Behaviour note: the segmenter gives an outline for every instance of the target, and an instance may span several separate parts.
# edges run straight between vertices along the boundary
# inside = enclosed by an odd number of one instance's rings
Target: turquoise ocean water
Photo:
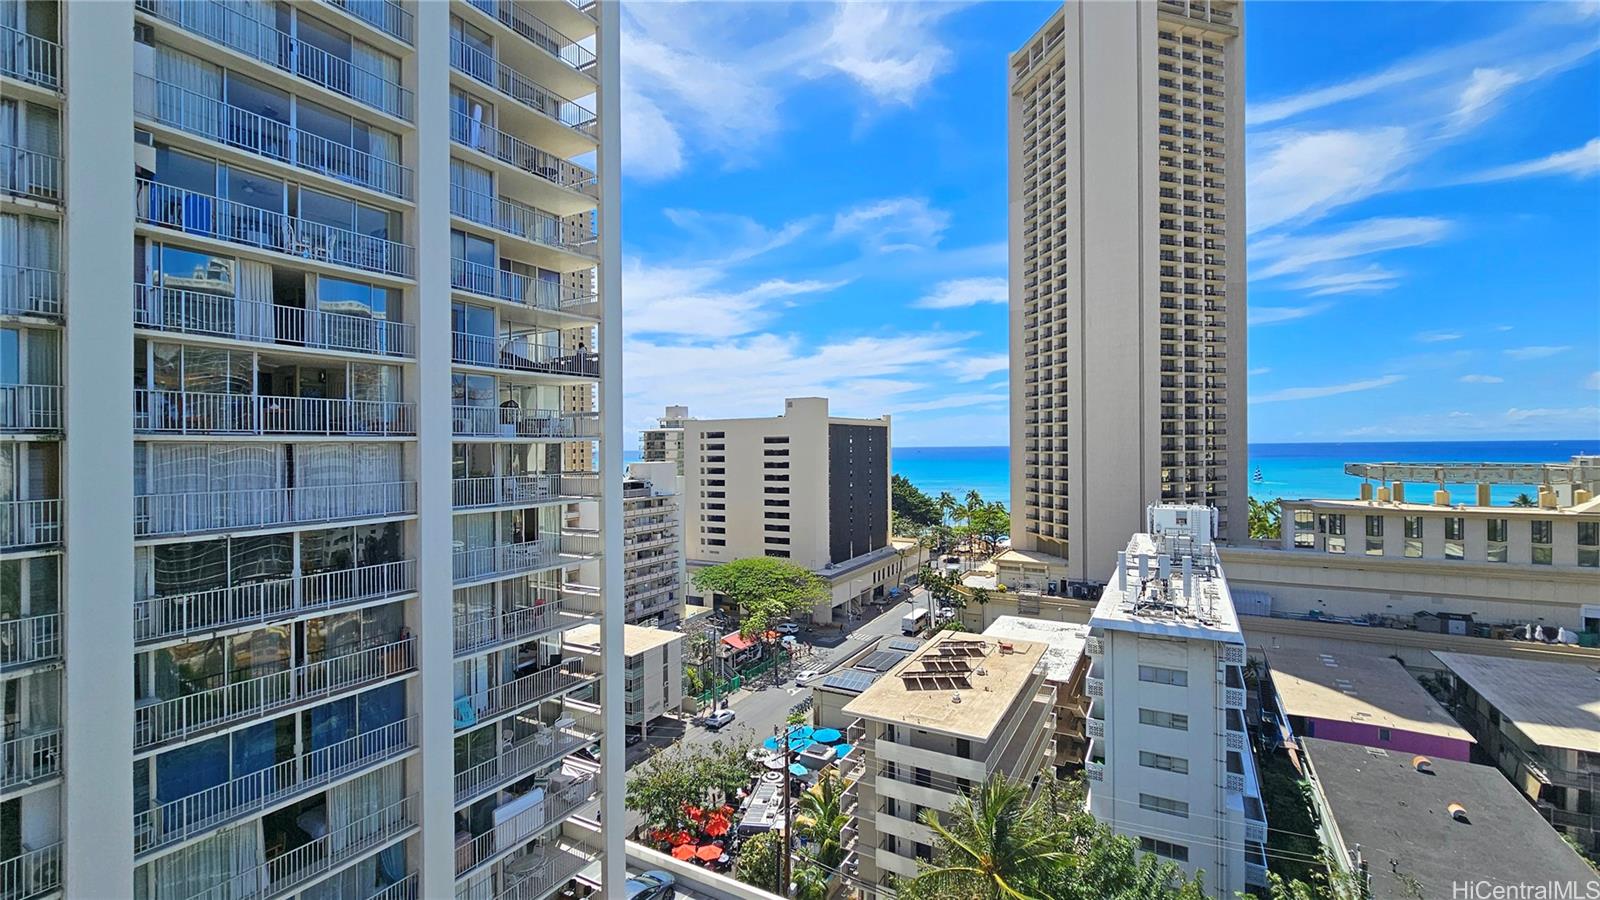
[[[1361,480],[1344,474],[1343,465],[1348,462],[1529,462],[1564,461],[1576,453],[1600,454],[1600,440],[1567,440],[1561,441],[1471,442],[1254,443],[1249,445],[1251,475],[1259,468],[1262,478],[1258,484],[1252,480],[1250,495],[1263,499],[1277,498],[1355,497]],[[893,471],[908,478],[922,490],[935,496],[944,490],[962,499],[968,490],[976,488],[985,499],[1009,503],[1009,450],[1005,447],[905,447],[893,449]],[[1533,486],[1497,486],[1492,494],[1494,503],[1508,503],[1518,492],[1533,492]],[[1468,486],[1454,486],[1453,491],[1466,491]],[[629,452],[626,459],[638,459],[637,453]],[[1414,490],[1433,488],[1429,485]]]

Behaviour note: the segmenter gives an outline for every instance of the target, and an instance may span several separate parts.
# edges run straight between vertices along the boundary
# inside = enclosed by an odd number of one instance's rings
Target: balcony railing
[[[302,487],[147,494],[135,496],[135,535],[141,537],[190,534],[221,530],[273,527],[415,514],[416,508],[415,482],[399,481]]]
[[[413,115],[413,93],[394,81],[278,30],[270,24],[252,17],[239,9],[214,0],[137,0],[137,8],[273,67],[295,74],[308,81],[392,115],[410,121]]]
[[[582,473],[552,473],[547,474],[513,475],[458,478],[453,480],[453,500],[455,509],[511,505],[526,505],[598,498],[601,486],[598,474]]]
[[[36,850],[27,850],[25,844],[23,852],[18,855],[0,862],[0,898],[7,900],[25,900],[50,894],[60,889],[62,882],[62,845],[59,841]]]
[[[599,377],[599,358],[597,353],[568,351],[532,340],[525,336],[498,337],[457,332],[452,332],[452,361],[458,364],[479,366],[507,370],[569,376]]]
[[[452,112],[451,140],[561,187],[580,191],[597,183],[593,172],[523,141],[463,112]]]
[[[541,539],[519,543],[509,543],[479,548],[455,551],[453,555],[453,572],[455,581],[459,582],[522,573],[555,566],[561,563],[559,538],[547,537]]]
[[[452,262],[452,288],[459,290],[520,304],[536,309],[559,311],[594,303],[597,299],[593,293],[579,292],[556,281],[535,278],[453,257]]]
[[[61,274],[55,270],[28,266],[0,265],[0,315],[60,317],[62,312]]]
[[[413,872],[401,880],[381,888],[365,896],[364,900],[419,900],[419,881],[418,874]]]
[[[416,827],[418,798],[413,795],[255,866],[233,875],[226,880],[188,896],[185,900],[257,900],[283,896],[319,876],[365,855]]]
[[[549,213],[488,194],[477,192],[458,184],[451,184],[451,214],[527,241],[571,253],[593,256],[597,237],[591,236],[585,241],[568,241],[563,236],[563,224],[559,218]]]
[[[557,792],[550,793],[540,802],[465,843],[455,846],[457,879],[504,851],[509,851],[556,825],[591,798],[595,787],[591,779],[586,779]]]
[[[144,389],[134,389],[134,423],[136,432],[163,434],[340,435],[396,436],[416,434],[415,405],[407,402],[243,394],[224,394]]]
[[[410,670],[415,667],[414,646],[410,637],[372,647],[167,700],[152,700],[136,706],[136,750],[184,739],[202,731],[374,683]]]
[[[133,814],[134,853],[143,854],[209,831],[298,794],[310,791],[409,751],[416,746],[417,731],[415,718],[401,720],[172,801]]]
[[[134,84],[134,114],[257,155],[397,197],[412,200],[414,192],[413,171],[408,167],[225,102],[146,75],[136,74]]]
[[[324,0],[330,5],[338,8],[407,44],[414,43],[414,16],[399,4],[390,0]]]
[[[557,592],[553,590],[535,592],[536,605],[517,608],[495,615],[472,614],[456,616],[453,622],[453,645],[455,653],[461,654],[504,643],[526,639],[557,626],[576,625],[590,617],[579,610],[569,610]]]
[[[465,696],[456,698],[454,709],[455,726],[458,731],[477,725],[480,721],[517,711],[592,681],[592,677],[583,675],[580,670],[580,660],[569,659],[497,686]]]
[[[0,619],[0,669],[39,663],[59,657],[61,652],[61,622],[58,612],[19,618]]]
[[[52,90],[60,88],[60,47],[56,43],[8,26],[0,26],[0,74]]]
[[[593,861],[590,857],[568,850],[551,847],[517,858],[515,873],[503,872],[498,892],[495,879],[483,879],[457,889],[454,900],[540,900],[565,883]]]
[[[566,413],[554,410],[483,406],[455,405],[452,409],[454,435],[518,438],[525,439],[547,438],[585,440],[599,437],[600,425],[597,415]]]
[[[23,432],[59,432],[62,427],[62,409],[61,386],[55,385],[0,384],[0,431]]]
[[[395,357],[410,357],[415,355],[415,326],[370,316],[337,313],[160,286],[134,284],[136,327],[179,333],[205,335],[273,345],[365,353]]]
[[[552,729],[530,737],[505,749],[497,755],[455,775],[455,802],[459,804],[484,791],[517,780],[572,751],[598,740],[596,735],[572,729]]]
[[[495,18],[539,48],[576,70],[585,71],[595,63],[595,55],[588,49],[576,43],[527,11],[524,6],[507,0],[469,0],[470,5]]]
[[[57,499],[35,499],[37,500],[0,501],[0,550],[16,549],[58,543],[61,539],[61,501]]]
[[[0,743],[0,791],[31,784],[56,776],[60,773],[62,733],[58,728],[19,736]],[[1,891],[0,896],[7,896]]]
[[[136,216],[140,222],[176,229],[187,233],[323,262],[408,278],[414,274],[414,251],[409,245],[260,208],[137,178]]]
[[[134,601],[135,641],[151,641],[262,623],[403,594],[416,590],[416,563],[413,559],[263,581],[197,592],[142,599]]]
[[[514,69],[496,60],[493,56],[452,37],[451,44],[451,67],[497,90],[537,113],[589,137],[595,137],[597,117],[593,111],[576,102],[567,99],[540,85]]]
[[[6,143],[0,143],[0,192],[21,198],[59,204],[61,199],[62,161],[58,156],[32,149],[19,147]]]

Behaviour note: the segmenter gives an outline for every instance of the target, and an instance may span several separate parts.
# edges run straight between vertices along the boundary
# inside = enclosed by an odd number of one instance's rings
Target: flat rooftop
[[[848,716],[903,724],[978,741],[988,741],[1014,703],[1029,687],[1035,670],[1041,667],[1047,647],[1042,643],[1006,640],[957,632],[941,632],[876,680],[842,710]],[[1002,644],[1009,645],[1010,651],[1002,651]]]
[[[685,638],[686,634],[662,629],[624,624],[624,655],[632,657]],[[587,624],[563,632],[562,639],[564,644],[595,650],[601,647],[601,626],[597,624]]]
[[[1463,512],[1513,518],[1548,519],[1554,517],[1582,515],[1600,512],[1600,498],[1592,499],[1584,503],[1553,508],[1527,507],[1516,507],[1508,505],[1478,506],[1475,495],[1454,492],[1450,506],[1441,506],[1428,502],[1403,502],[1368,500],[1356,498],[1284,498],[1285,503],[1307,505],[1322,509],[1378,514],[1385,510],[1418,514],[1441,514],[1449,512]]]
[[[1600,753],[1600,668],[1584,664],[1520,660],[1434,650],[1434,656],[1532,741],[1541,746]]]
[[[1046,644],[1046,649],[1043,659],[1048,680],[1066,683],[1082,655],[1089,630],[1088,625],[1070,624],[1019,616],[1005,615],[997,618],[982,632],[983,636],[1000,639],[1025,641]]]
[[[1089,626],[1173,637],[1219,641],[1244,642],[1227,583],[1211,545],[1195,545],[1189,593],[1184,591],[1184,581],[1179,546],[1143,532],[1131,536],[1123,557],[1124,579],[1114,564],[1090,621]],[[1170,568],[1167,578],[1160,578],[1157,558],[1162,554],[1169,554]],[[1147,561],[1141,578],[1141,556]]]
[[[1483,880],[1495,885],[1576,883],[1578,897],[1600,876],[1579,857],[1496,767],[1441,759],[1431,760],[1432,775],[1419,772],[1412,764],[1413,755],[1306,737],[1302,745],[1345,848],[1358,846],[1369,867],[1373,900],[1452,897],[1452,886]],[[1467,822],[1456,821],[1447,809],[1452,802],[1464,806]],[[1413,891],[1408,879],[1414,879],[1420,892]]]
[[[1556,484],[1591,484],[1600,481],[1600,456],[1573,456],[1566,462],[1361,462],[1347,463],[1344,467],[1345,474],[1384,482],[1398,481],[1415,483]]]
[[[1447,738],[1472,743],[1473,739],[1396,660],[1385,656],[1326,652],[1316,655],[1302,651],[1270,650],[1265,653],[1285,714],[1334,721],[1345,721]]]

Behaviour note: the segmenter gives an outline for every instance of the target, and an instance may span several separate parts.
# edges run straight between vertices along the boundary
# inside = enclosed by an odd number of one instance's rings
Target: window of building
[[[1139,754],[1140,766],[1182,774],[1188,774],[1188,763],[1186,759],[1141,750]]]
[[[1404,556],[1408,558],[1421,558],[1423,554],[1423,518],[1419,516],[1405,516],[1404,521]]]
[[[1186,846],[1164,840],[1140,836],[1140,850],[1180,862],[1187,862],[1189,858],[1189,852]]]
[[[1186,802],[1150,794],[1140,793],[1140,809],[1185,818],[1189,817],[1188,806]]]
[[[1138,670],[1139,681],[1177,686],[1187,686],[1187,671],[1183,670],[1153,666],[1139,665]]]
[[[1506,519],[1502,518],[1486,519],[1486,560],[1490,562],[1506,562],[1508,558],[1507,547],[1508,526]]]
[[[763,444],[771,444],[788,443],[790,439],[788,435],[780,435],[776,436],[763,436]]]
[[[1464,560],[1464,517],[1445,517],[1444,522],[1445,539],[1444,550],[1445,559]]]
[[[1314,532],[1315,526],[1315,513],[1308,509],[1296,509],[1293,516],[1294,526],[1294,546],[1298,548],[1314,548],[1316,541]]]
[[[783,533],[788,533],[790,529],[788,525],[777,523],[764,523],[763,527],[765,531]]]
[[[1548,565],[1553,564],[1553,522],[1549,520],[1533,520],[1530,524],[1531,560],[1533,564]]]
[[[765,556],[773,558],[779,558],[786,559],[790,558],[790,551],[767,548],[764,551]]]
[[[1139,713],[1139,719],[1141,724],[1178,730],[1187,730],[1188,720],[1187,715],[1152,709],[1140,708]]]
[[[1385,742],[1389,742],[1392,736],[1391,729],[1380,727],[1378,730],[1378,740]]]
[[[764,537],[765,543],[773,545],[786,546],[790,545],[790,539],[785,537],[780,537],[769,535]]]
[[[1379,556],[1383,555],[1383,539],[1384,517],[1380,515],[1366,515],[1365,520],[1365,555]]]
[[[1600,566],[1600,522],[1587,522],[1579,521],[1577,525],[1577,561],[1579,566],[1594,567]]]
[[[705,432],[702,436],[703,439],[720,439],[725,437],[725,433],[720,431],[715,432]]]
[[[715,546],[717,547],[726,546],[726,541],[723,539],[708,539],[704,542],[709,546]]]

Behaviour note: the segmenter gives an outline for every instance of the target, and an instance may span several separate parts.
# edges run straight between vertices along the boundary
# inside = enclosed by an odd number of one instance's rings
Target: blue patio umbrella
[[[810,774],[810,770],[805,766],[799,763],[792,763],[788,768],[789,772],[796,777],[804,777]]]
[[[809,739],[791,739],[788,743],[788,749],[793,752],[798,753],[803,752],[810,743]]]
[[[803,725],[792,726],[789,732],[789,736],[790,740],[801,739],[811,739],[814,735],[814,730],[812,727]]]
[[[833,744],[839,742],[843,736],[837,729],[829,728],[817,729],[811,736],[812,739],[818,742],[826,744]]]
[[[833,749],[836,758],[842,758],[849,754],[854,749],[852,744],[845,743],[834,745]]]

